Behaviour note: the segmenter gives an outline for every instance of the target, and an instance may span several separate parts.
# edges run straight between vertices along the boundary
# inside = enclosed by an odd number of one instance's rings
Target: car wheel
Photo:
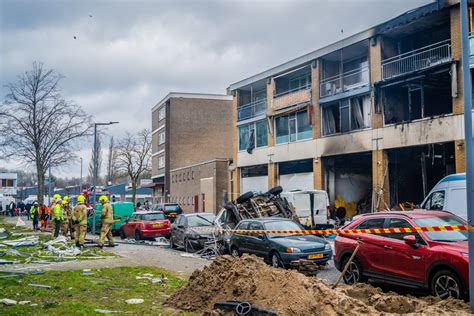
[[[448,270],[441,270],[434,275],[431,281],[431,290],[433,295],[438,297],[442,299],[446,299],[447,298],[452,297],[456,299],[461,299],[463,295],[463,290],[462,285],[458,277],[452,272]]]
[[[134,236],[135,236],[135,240],[139,241],[139,240],[143,239],[142,238],[141,234],[139,230],[136,230]]]
[[[284,267],[283,263],[280,256],[277,252],[272,252],[270,256],[270,260],[271,266],[275,268],[279,268]]]
[[[185,252],[190,253],[196,252],[195,251],[192,246],[190,242],[186,237],[184,240],[184,248]]]
[[[240,204],[244,203],[254,196],[253,192],[252,191],[248,191],[250,192],[247,192],[237,198],[236,201],[239,205]]]
[[[120,235],[121,239],[126,239],[127,237],[123,230],[124,229],[120,229]]]
[[[174,243],[173,238],[171,235],[169,239],[170,239],[170,246],[172,249],[176,249],[177,247]]]
[[[362,274],[362,269],[360,263],[355,259],[353,259],[348,268],[346,272],[343,276],[343,279],[345,283],[350,285],[353,284],[366,281]],[[344,268],[347,263],[349,259],[348,257],[344,262],[342,266]]]
[[[233,246],[232,245],[231,252],[231,256],[236,257],[240,257],[240,253],[237,247]]]
[[[275,196],[279,195],[283,190],[284,189],[280,186],[277,186],[272,188],[266,193],[268,193]]]

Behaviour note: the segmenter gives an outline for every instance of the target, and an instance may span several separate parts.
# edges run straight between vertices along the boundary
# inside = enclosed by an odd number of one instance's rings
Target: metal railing
[[[260,100],[247,104],[243,105],[238,108],[238,116],[237,120],[240,121],[252,118],[262,114],[265,114],[267,109],[267,104],[266,100]]]
[[[382,79],[385,80],[433,67],[451,61],[451,47],[450,40],[439,42],[402,54],[386,59],[382,63]]]
[[[320,97],[325,97],[330,96],[347,91],[357,88],[361,86],[369,84],[369,66],[365,66],[360,68],[353,70],[347,72],[333,77],[327,78],[322,80],[320,84]]]
[[[470,49],[470,56],[471,58],[474,57],[474,34],[472,33],[471,32],[469,37]]]

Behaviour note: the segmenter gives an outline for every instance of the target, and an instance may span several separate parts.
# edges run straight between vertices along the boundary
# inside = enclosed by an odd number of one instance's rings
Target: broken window
[[[389,86],[383,88],[383,104],[385,124],[389,124],[400,123],[445,114],[452,113],[451,77],[447,71],[420,79]]]
[[[260,121],[239,126],[239,150],[241,151],[246,150],[250,150],[256,147],[262,147],[267,146],[268,142],[268,126],[266,120]]]
[[[324,135],[329,135],[339,133],[345,133],[350,131],[371,127],[371,104],[370,95],[355,97],[346,99],[324,106],[323,107],[322,122]]]
[[[312,138],[312,126],[309,120],[308,114],[307,110],[303,110],[295,113],[291,113],[288,115],[277,117],[275,121],[276,139],[277,144],[293,142],[300,140]]]

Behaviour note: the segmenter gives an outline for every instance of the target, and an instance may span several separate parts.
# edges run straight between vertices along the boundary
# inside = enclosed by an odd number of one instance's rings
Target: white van
[[[431,210],[444,210],[449,211],[467,220],[467,206],[466,183],[466,173],[460,173],[447,176],[440,180],[430,192],[421,204],[421,208]]]
[[[282,192],[279,196],[286,198],[288,202],[294,206],[297,216],[299,217],[302,224],[305,224],[307,219],[311,220],[311,195],[315,196],[314,197],[314,204],[313,208],[314,214],[314,221],[316,225],[321,225],[334,224],[334,221],[330,219],[329,212],[329,200],[327,192],[322,190],[308,190],[304,191],[296,190],[297,191]]]

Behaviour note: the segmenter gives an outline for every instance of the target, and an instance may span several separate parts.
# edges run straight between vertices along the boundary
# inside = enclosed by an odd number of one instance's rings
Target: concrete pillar
[[[274,92],[275,88],[275,84],[273,78],[269,78],[267,82],[267,114],[271,114],[272,112],[272,105]],[[268,147],[273,147],[275,143],[275,139],[274,135],[275,131],[274,130],[272,135],[271,131],[272,131],[274,126],[272,126],[268,128]],[[273,120],[270,121],[273,123]]]
[[[456,66],[457,72],[457,97],[452,98],[453,114],[463,114],[464,112],[463,96],[462,75],[462,65],[461,67],[462,59],[461,39],[460,18],[460,6],[455,6],[450,9],[450,20],[451,42],[451,52],[453,60],[458,61]]]
[[[370,83],[373,88],[374,84],[375,83],[381,81],[382,77],[382,70],[381,66],[382,58],[382,39],[379,35],[379,37],[373,38],[369,41],[369,53],[370,79]],[[381,98],[379,96],[379,106],[376,106],[375,102],[374,93],[374,89],[372,89],[371,95],[372,113],[372,128],[374,129],[383,127],[383,114]]]
[[[324,172],[323,163],[321,159],[322,158],[314,158],[313,165],[313,175],[314,183],[313,185],[314,189],[319,190],[323,190],[325,189],[324,176]]]
[[[373,186],[373,209],[385,209],[391,207],[390,202],[389,170],[388,169],[389,162],[387,152],[383,150],[372,150],[372,164]]]
[[[240,99],[240,91],[238,90],[233,91],[232,116],[232,126],[233,148],[233,165],[235,168],[232,175],[228,177],[229,181],[228,188],[230,193],[229,200],[233,200],[237,198],[240,194],[240,171],[238,167],[238,163],[237,159],[238,155],[238,139],[237,116],[237,110],[239,105]]]
[[[455,167],[456,173],[462,173],[466,172],[466,156],[465,145],[464,140],[456,140],[454,143],[455,149],[454,147],[455,159]]]
[[[272,162],[268,164],[268,188],[270,189],[278,185],[278,164],[273,162]]]
[[[316,60],[312,66],[311,65],[312,95],[313,114],[312,117],[312,126],[313,138],[316,139],[321,137],[321,109],[318,101],[319,99],[319,91],[320,85],[319,81],[320,65],[319,60]]]

